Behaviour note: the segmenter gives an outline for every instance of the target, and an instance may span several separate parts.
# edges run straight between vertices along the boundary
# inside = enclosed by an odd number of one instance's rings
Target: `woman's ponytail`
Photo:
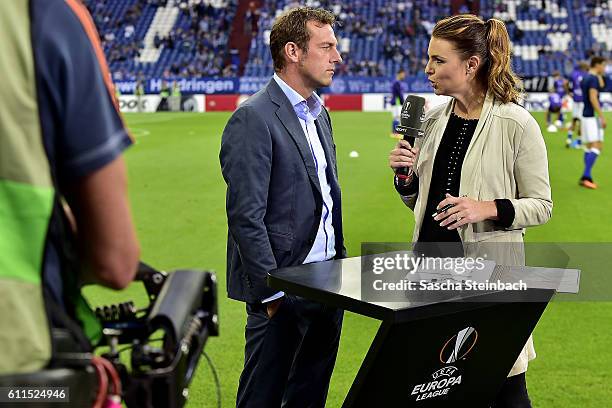
[[[487,75],[488,89],[499,99],[505,103],[512,102],[518,102],[522,94],[523,90],[521,81],[513,71],[511,65],[511,42],[505,24],[500,20],[492,18],[485,23],[486,33],[487,48],[489,52],[489,67]]]

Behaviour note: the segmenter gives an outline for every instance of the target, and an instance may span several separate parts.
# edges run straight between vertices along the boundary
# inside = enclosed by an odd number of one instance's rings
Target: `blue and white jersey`
[[[584,104],[583,117],[594,117],[594,108],[590,100],[589,95],[589,89],[596,89],[598,92],[598,101],[601,93],[605,90],[605,84],[603,80],[600,83],[600,79],[598,76],[588,73],[583,79],[581,84],[584,97]]]

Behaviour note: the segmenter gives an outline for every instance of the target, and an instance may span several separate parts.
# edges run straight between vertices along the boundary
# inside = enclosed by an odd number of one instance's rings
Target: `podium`
[[[362,275],[372,272],[361,267],[372,263],[364,256],[278,269],[269,273],[268,282],[272,288],[383,321],[373,341],[344,402],[343,407],[489,407],[497,394],[536,324],[555,292],[578,293],[580,270],[491,265],[486,281],[517,284],[522,281],[528,286],[526,290],[501,290],[486,288],[482,290],[405,290],[391,302],[371,301],[362,284]],[[424,282],[425,288],[430,282],[456,281],[456,276],[417,274],[409,278],[417,283]]]

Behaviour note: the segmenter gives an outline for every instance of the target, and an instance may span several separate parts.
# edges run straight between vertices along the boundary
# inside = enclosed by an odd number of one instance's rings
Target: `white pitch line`
[[[161,113],[158,112],[154,114],[144,114],[149,116],[138,117],[138,119],[130,119],[130,123],[137,125],[161,122],[166,122],[175,120],[181,117],[177,115],[164,115],[163,111],[162,113]]]
[[[136,128],[130,127],[129,130],[132,135],[136,137],[141,137],[146,136],[150,134],[150,131],[146,129],[142,128]]]

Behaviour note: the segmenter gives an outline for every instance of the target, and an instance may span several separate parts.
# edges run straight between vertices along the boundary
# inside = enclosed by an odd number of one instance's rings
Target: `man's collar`
[[[299,93],[292,88],[274,72],[273,78],[287,97],[295,110],[304,101],[315,119],[320,114],[322,105],[322,100],[314,91],[308,99],[304,99]]]

